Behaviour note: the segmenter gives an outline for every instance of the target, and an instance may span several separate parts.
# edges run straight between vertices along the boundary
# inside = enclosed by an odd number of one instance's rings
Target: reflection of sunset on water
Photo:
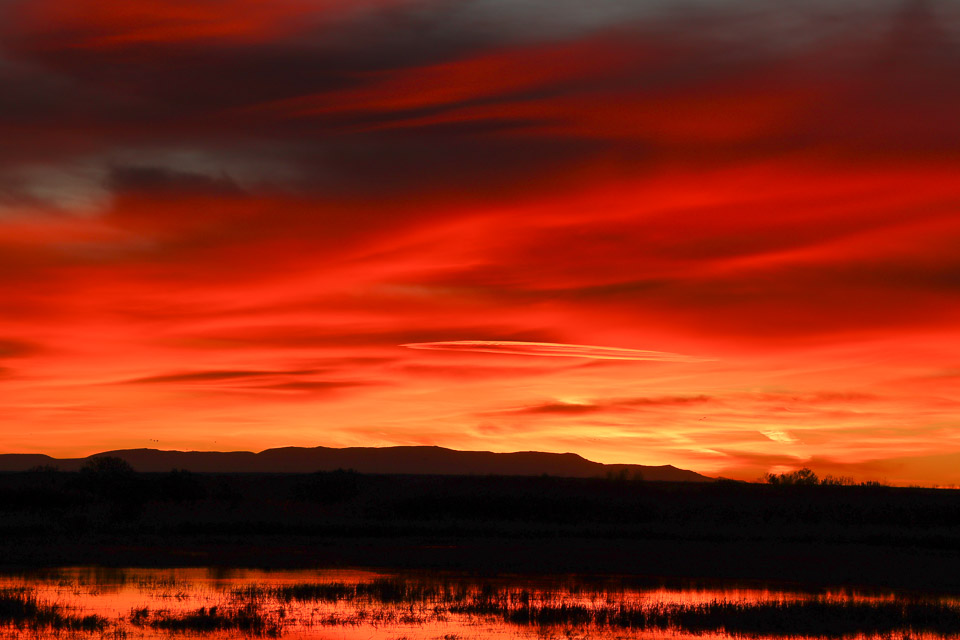
[[[436,638],[441,637],[482,638],[605,637],[726,639],[741,634],[673,627],[647,629],[575,621],[578,607],[591,616],[614,615],[623,610],[668,611],[677,607],[692,612],[726,603],[748,608],[808,602],[830,603],[838,606],[909,603],[929,600],[924,596],[885,592],[863,593],[847,590],[795,590],[731,585],[658,587],[631,586],[630,579],[561,577],[520,577],[479,579],[462,575],[433,573],[385,574],[369,571],[337,570],[264,571],[243,569],[125,569],[77,568],[10,574],[0,579],[0,593],[13,593],[26,588],[42,603],[57,604],[74,615],[101,615],[115,632],[143,638],[168,637],[165,632],[134,622],[138,610],[145,620],[188,615],[198,609],[228,611],[253,604],[264,617],[278,621],[277,634],[299,638]],[[560,612],[557,622],[522,623],[509,612],[541,607]],[[204,637],[239,637],[250,633],[205,632]],[[912,636],[931,640],[948,636],[918,630]],[[958,599],[934,599],[949,607],[960,607]],[[841,634],[846,637],[873,638],[876,633]],[[573,612],[573,617],[564,623],[564,611]],[[1,632],[16,631],[7,626]]]

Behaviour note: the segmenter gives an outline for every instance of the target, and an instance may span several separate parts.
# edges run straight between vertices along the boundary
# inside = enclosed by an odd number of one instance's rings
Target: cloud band
[[[613,347],[538,342],[462,340],[403,344],[399,346],[415,349],[488,353],[512,355],[551,357],[570,357],[609,360],[658,361],[681,362],[699,362],[705,359],[674,353]]]

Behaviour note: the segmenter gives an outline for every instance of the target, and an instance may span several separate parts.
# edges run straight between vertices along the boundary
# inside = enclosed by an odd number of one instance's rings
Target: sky
[[[901,484],[960,485],[960,117],[960,8],[945,0],[601,0],[0,0],[0,451],[79,456],[112,449],[257,450],[282,446],[435,445],[466,450],[571,452],[605,463],[666,464],[744,480],[807,466],[818,472]]]

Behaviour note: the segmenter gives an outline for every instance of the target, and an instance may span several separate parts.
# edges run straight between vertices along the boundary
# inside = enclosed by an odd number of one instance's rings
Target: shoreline
[[[149,474],[87,476],[63,472],[0,474],[0,570],[88,565],[138,567],[363,568],[393,570],[460,571],[493,574],[600,574],[673,579],[760,580],[818,586],[912,589],[960,592],[960,492],[886,487],[786,487],[732,483],[665,483],[547,477],[393,476],[333,472],[301,475]]]
[[[839,588],[882,589],[960,593],[960,551],[913,549],[879,546],[802,543],[760,543],[645,540],[549,539],[407,539],[373,538],[359,539],[252,536],[230,539],[160,538],[128,538],[16,540],[6,539],[0,548],[0,571],[7,572],[77,566],[160,568],[210,567],[273,569],[363,569],[368,570],[466,572],[477,575],[609,575],[656,580],[747,582],[790,584],[807,588]]]

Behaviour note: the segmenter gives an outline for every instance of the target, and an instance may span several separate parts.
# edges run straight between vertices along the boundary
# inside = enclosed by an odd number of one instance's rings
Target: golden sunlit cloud
[[[760,433],[773,441],[788,444],[792,444],[798,442],[798,439],[785,431],[774,430],[762,430]]]
[[[706,359],[672,353],[624,348],[539,342],[463,340],[405,344],[400,346],[414,349],[473,352],[512,355],[554,357],[569,357],[610,360],[645,360],[675,362],[700,362]]]

